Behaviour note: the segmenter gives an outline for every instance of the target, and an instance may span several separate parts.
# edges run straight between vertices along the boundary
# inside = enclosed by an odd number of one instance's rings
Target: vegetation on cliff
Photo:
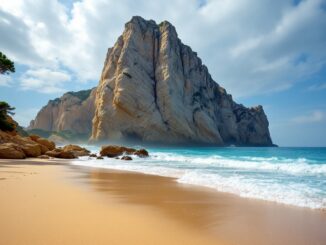
[[[0,50],[0,74],[7,74],[11,72],[15,72],[14,62],[7,58],[5,54],[3,54]]]

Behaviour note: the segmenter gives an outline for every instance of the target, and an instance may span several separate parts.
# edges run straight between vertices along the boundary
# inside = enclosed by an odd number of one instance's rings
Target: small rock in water
[[[137,150],[133,148],[123,147],[125,146],[112,145],[108,145],[106,146],[102,146],[100,153],[101,156],[114,157],[120,156],[121,155],[125,153],[126,154],[132,154]]]
[[[120,159],[123,160],[131,160],[133,159],[129,156],[124,156]]]
[[[149,155],[148,151],[144,149],[140,149],[136,151],[135,150],[134,155],[136,155],[140,157],[148,157]]]
[[[105,159],[101,156],[97,156],[99,157],[96,157],[96,159],[101,160]]]

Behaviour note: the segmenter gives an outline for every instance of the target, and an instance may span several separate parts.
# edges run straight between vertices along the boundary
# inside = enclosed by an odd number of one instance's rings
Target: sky
[[[166,20],[174,25],[182,42],[192,47],[208,68],[214,80],[227,90],[233,97],[236,102],[249,106],[262,105],[269,119],[271,135],[274,143],[283,146],[326,146],[326,0],[164,0],[78,0],[0,0],[0,50],[15,62],[16,73],[6,76],[0,76],[0,99],[8,102],[17,109],[14,118],[23,126],[27,126],[37,113],[49,100],[60,96],[65,92],[92,88],[97,85],[108,47],[113,46],[118,37],[123,32],[124,24],[136,15],[159,22]]]

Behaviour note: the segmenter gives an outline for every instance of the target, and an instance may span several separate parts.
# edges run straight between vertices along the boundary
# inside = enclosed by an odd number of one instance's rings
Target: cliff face
[[[77,92],[70,92],[66,93],[61,97],[54,100],[50,100],[47,105],[42,108],[38,113],[35,119],[36,120],[32,120],[28,129],[42,129],[48,131],[59,131],[68,130],[74,133],[81,134],[90,134],[92,127],[92,120],[94,115],[95,109],[94,105],[95,95],[95,88],[91,90],[85,90]]]
[[[265,146],[272,145],[268,127],[268,121],[262,107],[247,108],[234,102],[229,94],[213,80],[206,67],[192,50],[181,42],[177,35],[175,28],[168,22],[163,22],[158,25],[153,21],[147,21],[139,17],[133,17],[131,21],[126,24],[124,32],[119,38],[113,48],[109,48],[99,84],[96,91],[95,108],[95,113],[93,121],[92,140],[123,140],[134,139],[149,142],[172,143],[201,143],[221,145],[231,144],[242,145],[258,145]],[[52,111],[57,106],[51,106],[47,112],[47,107],[41,109],[54,121],[48,120],[33,123],[46,128],[64,129],[61,120],[57,121]]]

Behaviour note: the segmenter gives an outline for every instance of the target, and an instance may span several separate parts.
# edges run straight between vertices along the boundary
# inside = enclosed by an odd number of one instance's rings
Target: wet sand
[[[299,244],[326,244],[326,212],[294,207],[261,201],[241,198],[228,194],[220,193],[210,189],[176,183],[174,179],[128,172],[112,171],[68,165],[62,165],[41,163],[29,164],[25,161],[19,161],[18,164],[0,162],[0,227],[1,231],[0,244],[245,244]]]

